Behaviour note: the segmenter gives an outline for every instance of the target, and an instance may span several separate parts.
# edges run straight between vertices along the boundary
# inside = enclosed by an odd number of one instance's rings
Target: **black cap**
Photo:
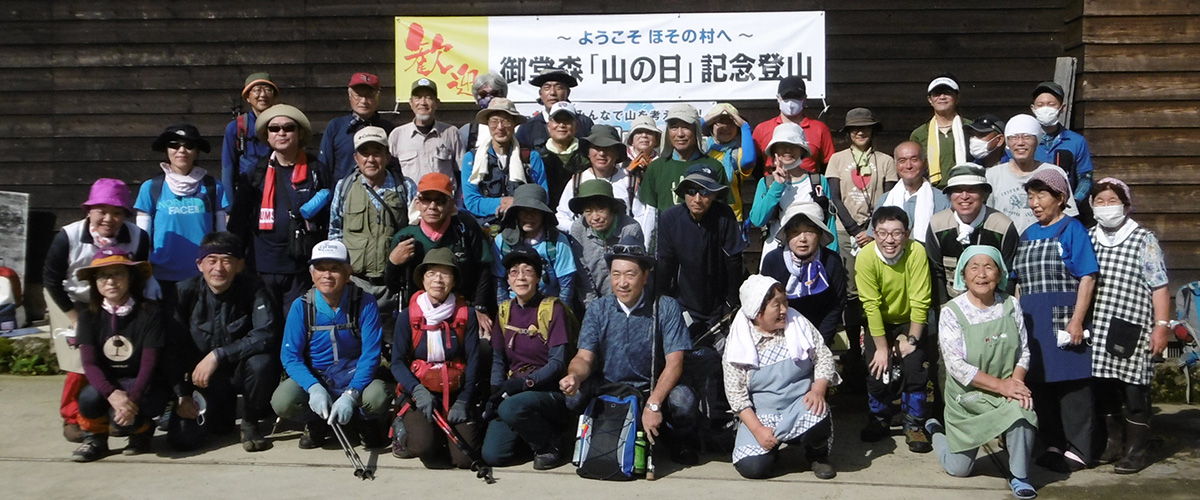
[[[511,248],[509,252],[503,257],[502,262],[503,267],[507,270],[519,263],[525,263],[533,267],[536,273],[540,276],[543,268],[543,259],[533,248],[526,244],[522,244]]]
[[[564,69],[556,68],[547,68],[539,72],[539,74],[531,78],[530,82],[533,86],[540,87],[547,82],[552,81],[559,82],[570,88],[578,86],[578,80]]]
[[[806,87],[803,79],[798,76],[789,76],[782,79],[779,84],[777,95],[784,98],[791,96],[795,98],[806,98]]]
[[[976,132],[982,134],[986,134],[994,131],[1003,134],[1005,123],[993,114],[986,114],[977,118],[971,123],[966,126]]]
[[[1039,83],[1032,93],[1032,98],[1036,99],[1041,93],[1050,93],[1058,98],[1061,103],[1065,96],[1065,92],[1062,86],[1053,81],[1045,81],[1040,83]]]
[[[155,140],[152,144],[152,151],[165,152],[168,143],[177,141],[186,144],[191,145],[206,153],[210,152],[210,144],[199,133],[197,128],[191,124],[183,123],[179,123],[167,127]]]

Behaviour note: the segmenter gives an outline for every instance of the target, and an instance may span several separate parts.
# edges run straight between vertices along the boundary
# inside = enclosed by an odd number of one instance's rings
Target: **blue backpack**
[[[580,477],[596,479],[625,481],[634,479],[636,445],[640,406],[640,394],[629,385],[620,384],[603,387],[603,393],[591,401],[582,417],[582,424],[586,430],[581,438],[577,473]]]

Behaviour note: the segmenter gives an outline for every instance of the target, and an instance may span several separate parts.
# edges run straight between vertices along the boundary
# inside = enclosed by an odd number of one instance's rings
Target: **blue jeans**
[[[557,391],[525,391],[507,398],[498,406],[496,419],[489,422],[482,449],[482,457],[486,463],[500,466],[512,464],[516,458],[520,443],[523,442],[536,453],[549,452],[558,446],[571,423],[571,415],[566,406],[564,394]]]
[[[1028,479],[1028,467],[1033,441],[1036,430],[1027,420],[1020,420],[1005,431],[1005,441],[1009,456],[1009,467],[1013,477],[1024,480]],[[952,476],[965,477],[970,474],[978,454],[978,448],[962,451],[957,453],[949,451],[947,439],[943,433],[933,434],[932,441],[933,447],[945,471]]]

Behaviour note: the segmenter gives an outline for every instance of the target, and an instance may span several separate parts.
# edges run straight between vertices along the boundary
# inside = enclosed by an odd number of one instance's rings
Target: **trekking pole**
[[[333,422],[331,426],[334,434],[338,440],[351,464],[355,468],[354,475],[363,480],[369,479],[374,480],[373,471],[367,468],[347,438],[340,423]]]
[[[435,408],[433,412],[434,423],[440,428],[447,437],[459,450],[471,460],[471,465],[470,469],[476,473],[477,478],[483,479],[488,484],[494,484],[496,481],[493,475],[492,467],[486,464],[482,459],[478,451],[471,447],[463,437],[448,422],[438,409]]]
[[[651,351],[650,394],[652,395],[656,384],[657,378],[656,368],[657,362],[657,341],[659,325],[659,301],[657,295],[658,284],[657,281],[658,276],[653,276],[654,279],[650,297],[652,301],[652,312],[651,316],[652,324],[650,329]],[[645,455],[645,476],[648,481],[656,481],[655,467],[653,463],[653,453],[654,445],[647,441]],[[645,435],[649,436],[648,430]]]

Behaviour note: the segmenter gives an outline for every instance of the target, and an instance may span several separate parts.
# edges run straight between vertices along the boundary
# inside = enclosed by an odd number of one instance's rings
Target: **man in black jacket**
[[[174,312],[175,325],[171,339],[174,362],[169,365],[178,372],[171,374],[178,400],[167,438],[175,448],[190,449],[199,446],[207,433],[224,434],[233,430],[239,392],[245,397],[241,426],[243,448],[250,452],[265,450],[269,445],[258,427],[259,420],[265,416],[271,395],[279,381],[278,344],[283,324],[278,315],[278,309],[257,277],[250,273],[241,273],[244,263],[241,240],[229,232],[213,232],[203,238],[196,263],[202,275],[178,283],[179,301]]]

